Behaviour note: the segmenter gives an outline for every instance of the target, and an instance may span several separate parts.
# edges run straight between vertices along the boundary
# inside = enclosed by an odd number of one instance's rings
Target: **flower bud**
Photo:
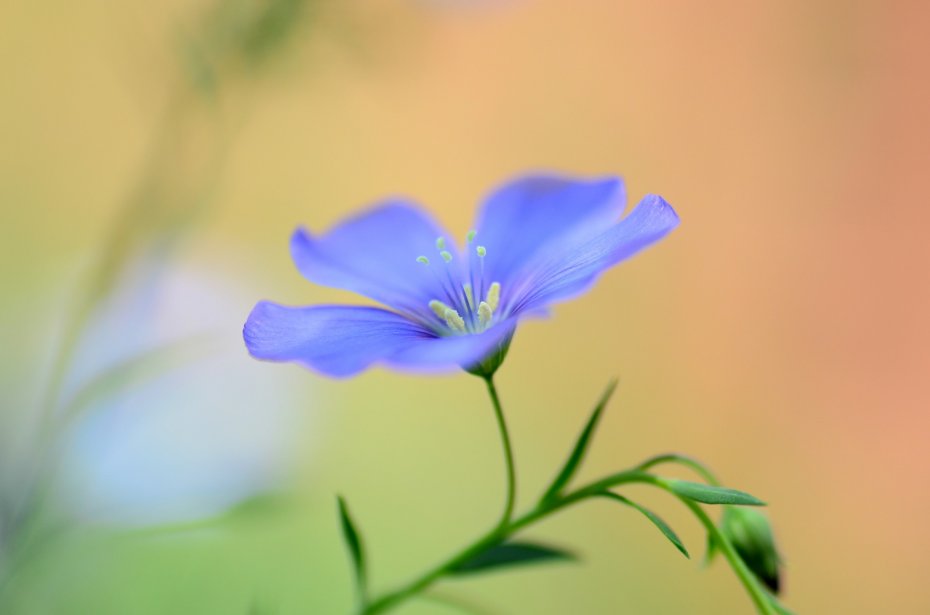
[[[727,506],[721,521],[720,530],[731,542],[739,555],[754,574],[773,592],[777,594],[780,586],[780,571],[781,559],[776,548],[770,523],[764,514],[753,508]]]

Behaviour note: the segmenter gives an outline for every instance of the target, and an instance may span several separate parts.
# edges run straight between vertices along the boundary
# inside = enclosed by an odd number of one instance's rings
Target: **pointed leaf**
[[[765,506],[764,502],[747,493],[733,489],[680,480],[666,480],[666,484],[675,494],[695,501],[707,504],[745,505],[754,506]]]
[[[678,536],[664,520],[650,510],[630,500],[624,496],[608,491],[601,494],[604,497],[620,502],[637,510],[649,519],[665,536],[685,557],[690,559],[690,555]]]
[[[511,542],[494,545],[451,569],[451,574],[468,574],[485,571],[501,567],[561,560],[572,560],[576,559],[574,555],[565,550],[537,544],[521,542]]]
[[[618,382],[616,379],[611,381],[595,407],[584,429],[580,434],[573,450],[562,469],[541,499],[542,502],[550,501],[559,495],[562,490],[569,482],[578,468],[586,452],[591,438],[598,424],[601,415],[609,400],[616,388]]]
[[[341,496],[337,496],[343,536],[351,556],[357,584],[362,592],[366,584],[366,565],[364,555],[364,550],[360,536],[351,518],[345,501]]]
[[[712,562],[716,556],[719,551],[719,546],[718,548],[717,543],[712,534],[708,533],[707,536],[707,540],[706,551],[704,561],[704,566],[709,566]]]

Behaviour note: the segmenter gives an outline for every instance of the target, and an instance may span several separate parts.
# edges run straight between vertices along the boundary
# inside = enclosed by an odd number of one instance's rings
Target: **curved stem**
[[[503,446],[507,477],[507,492],[504,510],[496,526],[475,542],[444,562],[408,584],[364,606],[361,612],[366,615],[371,615],[385,611],[424,590],[437,580],[490,546],[504,539],[517,527],[517,523],[511,524],[515,502],[516,486],[516,478],[511,441],[499,397],[492,376],[484,377],[492,403]]]
[[[499,397],[492,377],[488,376],[485,380],[494,409],[503,446],[507,473],[507,492],[505,508],[497,528],[504,528],[511,520],[515,503],[516,485],[516,476],[511,443],[508,430]]]
[[[676,463],[688,467],[707,481],[707,483],[713,486],[720,486],[720,483],[714,474],[703,464],[694,458],[679,454],[673,453],[669,453],[654,456],[641,463],[637,468],[643,471],[647,471],[655,466],[666,463]]]
[[[690,509],[717,543],[761,615],[780,615],[768,595],[738,554],[730,541],[722,534],[708,515],[698,504],[671,491],[668,482],[646,471],[657,464],[673,462],[690,467],[713,485],[719,484],[713,474],[699,462],[684,456],[672,454],[656,456],[629,470],[616,473],[590,483],[554,500],[544,500],[528,512],[514,519],[515,475],[510,439],[495,386],[489,376],[486,381],[494,407],[504,447],[508,477],[508,488],[505,509],[500,522],[483,536],[448,559],[407,584],[376,599],[361,609],[361,615],[373,615],[387,611],[422,592],[443,577],[454,573],[458,567],[490,547],[503,541],[532,524],[568,506],[624,484],[637,483],[650,484],[673,494]]]
[[[659,480],[642,472],[634,470],[618,473],[564,496],[557,500],[541,504],[527,513],[492,530],[472,544],[442,563],[408,584],[373,601],[362,611],[363,615],[372,615],[386,611],[421,592],[442,577],[453,572],[457,567],[491,546],[502,541],[535,522],[571,504],[592,496],[608,487],[634,482],[653,482]]]
[[[642,471],[644,467],[648,467],[667,461],[676,461],[692,467],[713,484],[717,484],[714,477],[703,465],[689,458],[676,455],[666,455],[653,458],[655,462],[642,464],[635,469],[615,474],[590,484],[567,496],[558,503],[565,505],[597,494],[624,483],[637,482],[651,484],[670,493],[685,504],[699,520],[718,545],[760,613],[764,615],[779,615],[766,592],[759,583],[755,575],[747,566],[730,541],[717,527],[713,521],[699,504],[685,497],[680,496],[672,491],[667,481]],[[514,523],[514,527],[520,524],[521,519]]]

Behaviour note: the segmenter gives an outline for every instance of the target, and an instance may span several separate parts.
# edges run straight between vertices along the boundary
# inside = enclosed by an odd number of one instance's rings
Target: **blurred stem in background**
[[[84,383],[70,383],[74,361],[86,330],[101,303],[116,289],[129,264],[143,254],[151,255],[164,267],[185,237],[208,210],[229,150],[232,129],[248,110],[249,93],[268,67],[292,47],[297,36],[317,13],[319,0],[219,0],[206,12],[181,45],[181,68],[171,87],[142,175],[121,209],[108,235],[104,238],[94,266],[68,308],[41,407],[36,409],[37,423],[23,468],[3,484],[0,493],[0,606],[10,581],[26,562],[65,528],[67,523],[56,516],[49,503],[65,436],[78,417],[93,409],[94,395],[126,385],[188,354],[189,346],[162,348],[112,368]]]

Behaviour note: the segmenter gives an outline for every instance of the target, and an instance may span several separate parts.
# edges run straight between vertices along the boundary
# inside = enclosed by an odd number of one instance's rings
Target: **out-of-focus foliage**
[[[206,356],[190,340],[174,341],[160,347],[116,350],[125,357],[88,376],[85,369],[74,370],[81,346],[100,346],[99,339],[88,339],[88,332],[103,304],[124,284],[134,268],[145,277],[131,288],[143,298],[158,294],[165,269],[172,267],[172,258],[184,237],[209,206],[213,190],[223,168],[230,137],[223,113],[216,105],[222,90],[245,77],[252,77],[291,45],[312,0],[220,0],[201,18],[195,35],[185,42],[181,71],[186,77],[176,81],[140,179],[121,209],[109,233],[100,244],[95,263],[70,303],[64,305],[65,327],[57,346],[42,406],[18,408],[13,430],[0,435],[0,439],[34,437],[34,445],[20,448],[22,456],[8,459],[0,487],[0,604],[5,596],[4,588],[28,561],[67,532],[71,521],[59,502],[63,450],[77,421],[100,410],[111,396],[188,362],[183,358],[194,350],[199,358]],[[144,312],[119,314],[119,320],[136,318],[138,327],[150,327]],[[98,323],[95,333],[106,339],[111,325]],[[234,97],[243,93],[233,89],[222,96]]]

